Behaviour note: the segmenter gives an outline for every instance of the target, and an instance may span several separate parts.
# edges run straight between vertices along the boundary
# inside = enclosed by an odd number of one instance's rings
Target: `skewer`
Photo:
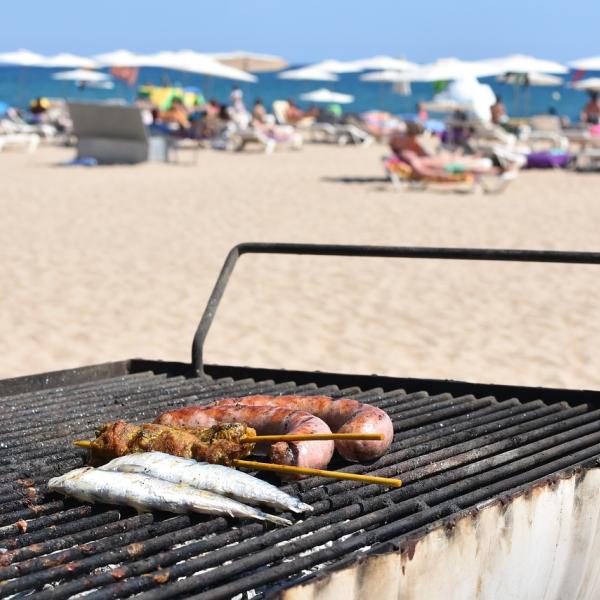
[[[320,476],[335,479],[360,481],[359,482],[397,487],[402,486],[402,481],[398,479],[350,473],[317,469],[274,464],[255,461],[239,460],[235,460],[231,463],[237,467],[242,467],[251,469],[280,472],[290,474],[314,476]],[[88,440],[77,440],[72,443],[77,447],[88,448],[92,447],[92,442]]]
[[[92,444],[92,441],[88,440],[75,440],[74,442],[73,440],[73,445],[84,448],[91,448]]]
[[[401,479],[388,478],[366,475],[326,470],[291,466],[243,460],[235,460],[231,463],[237,467],[243,467],[251,469],[280,472],[299,475],[320,476],[334,479],[353,480],[372,484],[385,485],[393,487],[400,487],[402,483]]]
[[[379,441],[383,440],[383,434],[371,434],[331,433],[329,434],[293,434],[271,435],[245,436],[240,439],[241,443],[279,442],[294,441],[311,441],[334,440],[372,440]],[[87,448],[91,446],[92,442],[87,440],[75,440],[73,444],[80,447]]]
[[[270,435],[246,436],[242,437],[240,441],[244,443],[274,442],[287,441],[311,441],[334,440],[371,440],[382,441],[384,437],[383,434],[367,434],[337,433],[331,433],[329,434],[292,434]]]

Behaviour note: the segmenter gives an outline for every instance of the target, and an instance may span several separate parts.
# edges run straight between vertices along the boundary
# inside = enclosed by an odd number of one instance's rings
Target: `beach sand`
[[[298,152],[228,154],[203,150],[196,165],[147,164],[135,166],[85,168],[56,166],[74,155],[72,149],[41,148],[33,156],[10,151],[0,154],[2,240],[0,254],[0,378],[136,357],[188,361],[192,337],[225,256],[232,246],[241,241],[267,241],[600,250],[600,175],[553,172],[525,172],[500,196],[442,194],[433,192],[396,192],[383,180],[379,159],[386,149],[311,145]],[[238,265],[207,341],[206,362],[507,383],[600,389],[600,310],[596,295],[600,285],[600,267],[271,256],[245,256]]]

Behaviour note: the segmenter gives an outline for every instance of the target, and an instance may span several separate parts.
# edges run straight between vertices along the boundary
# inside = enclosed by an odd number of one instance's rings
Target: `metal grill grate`
[[[516,398],[499,401],[492,397],[382,389],[374,376],[371,390],[264,380],[222,378],[213,380],[164,375],[149,371],[2,397],[3,418],[0,428],[0,597],[33,593],[35,598],[65,598],[84,592],[89,599],[124,597],[144,592],[144,598],[228,598],[251,590],[260,597],[313,576],[318,570],[335,568],[392,542],[398,547],[425,526],[443,519],[449,522],[460,511],[515,492],[547,476],[555,476],[600,455],[600,411],[589,411],[587,405],[547,404],[540,400],[521,402]],[[91,435],[98,423],[119,418],[147,422],[167,408],[208,402],[218,397],[254,394],[323,394],[352,397],[385,409],[394,421],[395,437],[390,452],[371,465],[332,465],[350,471],[402,477],[406,486],[392,491],[377,486],[312,478],[287,486],[288,490],[315,507],[314,515],[285,528],[273,529],[260,524],[218,518],[138,514],[124,508],[83,505],[47,492],[47,478],[84,464],[84,452],[71,446],[72,439]]]

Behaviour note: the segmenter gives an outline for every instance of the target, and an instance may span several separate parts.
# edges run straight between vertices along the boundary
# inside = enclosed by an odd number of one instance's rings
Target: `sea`
[[[307,104],[298,100],[301,94],[323,87],[354,96],[354,101],[343,108],[349,112],[358,113],[368,110],[383,110],[399,115],[414,115],[417,102],[431,100],[435,92],[434,83],[411,83],[409,95],[395,92],[393,84],[364,82],[359,79],[360,74],[341,74],[337,82],[300,81],[279,79],[276,73],[258,73],[258,83],[238,83],[223,79],[153,68],[142,68],[140,72],[137,84],[167,85],[200,89],[206,99],[214,98],[223,103],[227,102],[233,83],[237,84],[242,89],[247,107],[259,98],[269,107],[274,100],[292,98],[301,106]],[[52,74],[66,69],[52,69],[29,67],[0,66],[0,102],[23,108],[35,97],[59,98],[82,101],[102,101],[115,100],[130,102],[135,98],[136,89],[119,80],[114,80],[114,89],[102,89],[91,87],[78,87],[74,82],[53,80]],[[572,74],[564,76],[564,85],[544,87],[532,86],[526,89],[517,89],[511,84],[498,82],[493,78],[481,78],[481,83],[487,83],[501,96],[510,116],[521,117],[552,112],[577,120],[581,109],[587,101],[586,94],[568,87]]]

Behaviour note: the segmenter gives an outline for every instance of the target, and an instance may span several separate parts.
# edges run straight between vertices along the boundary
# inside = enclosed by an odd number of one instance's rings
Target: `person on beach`
[[[290,124],[295,124],[302,120],[305,116],[305,113],[298,107],[293,99],[288,99],[288,107],[285,114],[286,121]]]
[[[493,124],[498,125],[503,125],[508,119],[507,111],[500,95],[496,95],[495,102],[490,108],[491,114],[491,120]]]
[[[590,93],[590,99],[581,111],[580,118],[583,123],[594,124],[598,124],[600,121],[600,100],[598,92],[594,91]]]
[[[259,98],[255,100],[254,106],[252,112],[252,120],[253,124],[262,124],[266,123],[267,117],[267,112],[265,107],[262,101],[263,100]]]
[[[188,111],[180,98],[175,97],[172,100],[168,109],[159,113],[159,118],[162,123],[175,125],[174,129],[178,129],[181,131],[189,130],[190,126],[190,122],[188,116]]]
[[[390,138],[390,147],[396,158],[410,166],[418,176],[425,178],[433,178],[443,181],[452,181],[457,174],[467,173],[480,174],[493,174],[497,172],[490,159],[479,156],[466,156],[458,152],[442,152],[436,155],[430,155],[424,148],[418,139],[424,130],[421,124],[416,122],[406,122],[406,132],[398,132]]]

